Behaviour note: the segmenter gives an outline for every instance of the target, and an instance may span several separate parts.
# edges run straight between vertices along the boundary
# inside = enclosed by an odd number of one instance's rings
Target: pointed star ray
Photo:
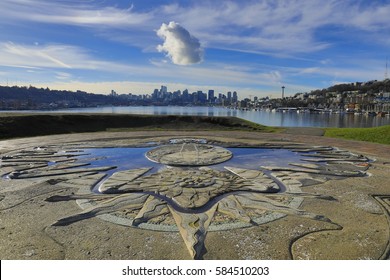
[[[213,205],[215,206],[203,213],[184,213],[177,211],[170,207],[169,208],[176,223],[179,229],[179,231],[183,239],[192,258],[197,259],[203,258],[202,257],[205,249],[204,244],[208,228],[213,218],[215,212],[217,208],[217,205]]]
[[[225,198],[221,200],[218,204],[218,206],[217,211],[221,213],[225,214],[235,219],[241,220],[242,221],[246,223],[250,223],[251,222],[251,218],[246,214],[244,209],[239,201],[233,195]]]
[[[157,198],[152,195],[150,195],[145,203],[134,219],[132,223],[133,226],[137,226],[142,223],[146,222],[154,218],[159,216],[168,214],[170,211],[167,206],[167,202],[163,200]]]
[[[59,220],[52,225],[56,226],[65,226],[76,222],[94,217],[99,215],[111,213],[121,209],[133,210],[142,208],[149,195],[140,193],[141,194],[124,194],[109,199],[101,203],[96,206],[89,208],[82,212],[78,214],[68,217]]]
[[[314,214],[306,211],[287,206],[285,204],[277,202],[276,200],[270,199],[263,195],[255,193],[250,194],[246,193],[237,195],[236,196],[238,200],[244,207],[249,208],[266,210],[273,211],[289,215],[297,216],[307,218],[314,220],[325,221],[323,222],[333,223],[331,220],[321,215]]]

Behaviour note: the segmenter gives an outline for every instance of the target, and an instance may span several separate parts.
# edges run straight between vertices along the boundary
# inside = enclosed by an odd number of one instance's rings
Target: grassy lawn
[[[370,128],[326,128],[324,136],[331,137],[348,139],[355,140],[371,142],[386,144],[390,145],[390,124],[385,126],[376,127]]]

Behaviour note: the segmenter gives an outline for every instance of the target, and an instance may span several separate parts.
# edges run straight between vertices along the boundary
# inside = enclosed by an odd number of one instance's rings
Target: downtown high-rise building
[[[235,103],[238,101],[238,95],[236,91],[233,92],[232,102]]]
[[[208,102],[210,103],[214,103],[214,90],[209,90],[208,93]]]
[[[229,92],[227,92],[227,100],[230,104],[232,101],[232,94],[229,90]]]

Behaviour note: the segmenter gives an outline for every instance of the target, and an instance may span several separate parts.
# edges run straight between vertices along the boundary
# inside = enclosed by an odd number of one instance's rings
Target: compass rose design
[[[169,144],[157,147],[148,151],[145,156],[151,161],[163,164],[165,166],[153,174],[150,167],[146,167],[119,171],[100,182],[97,191],[83,192],[66,196],[52,196],[46,200],[53,202],[67,200],[76,200],[83,211],[75,215],[63,218],[55,222],[52,226],[66,226],[72,223],[97,216],[109,221],[132,227],[163,231],[179,231],[191,257],[200,260],[206,251],[204,244],[208,231],[254,226],[280,218],[286,215],[292,215],[338,225],[326,217],[298,209],[303,199],[316,199],[335,200],[329,196],[302,192],[301,186],[319,184],[331,179],[339,179],[356,176],[365,176],[369,165],[369,158],[328,147],[309,147],[293,145],[288,148],[305,154],[307,163],[296,163],[286,167],[257,166],[252,169],[233,167],[229,166],[228,162],[234,155],[227,149],[194,139],[177,139]],[[19,179],[45,176],[45,172],[69,173],[81,168],[76,162],[65,162],[62,169],[57,166],[43,166],[15,171],[8,176],[12,179]],[[30,158],[38,159],[40,154],[49,153],[43,149],[30,154]],[[214,169],[213,164],[226,163],[223,170]],[[5,161],[17,160],[18,155],[10,155]],[[92,168],[84,168],[86,175],[91,175]],[[57,153],[50,154],[52,158],[64,156]],[[109,169],[100,168],[97,172],[103,172]]]

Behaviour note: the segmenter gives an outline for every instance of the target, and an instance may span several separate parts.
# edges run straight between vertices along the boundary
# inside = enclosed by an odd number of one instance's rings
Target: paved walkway
[[[325,130],[321,128],[309,127],[288,127],[284,133],[288,134],[299,135],[304,135],[319,136],[323,136],[325,132]]]
[[[366,154],[373,155],[373,156],[382,157],[386,160],[390,161],[390,145],[388,145],[359,141],[328,137],[320,136],[316,135],[316,130],[302,130],[298,129],[293,133],[289,134],[286,132],[286,138],[290,138],[292,141],[296,141],[304,143],[308,143],[332,146]]]

